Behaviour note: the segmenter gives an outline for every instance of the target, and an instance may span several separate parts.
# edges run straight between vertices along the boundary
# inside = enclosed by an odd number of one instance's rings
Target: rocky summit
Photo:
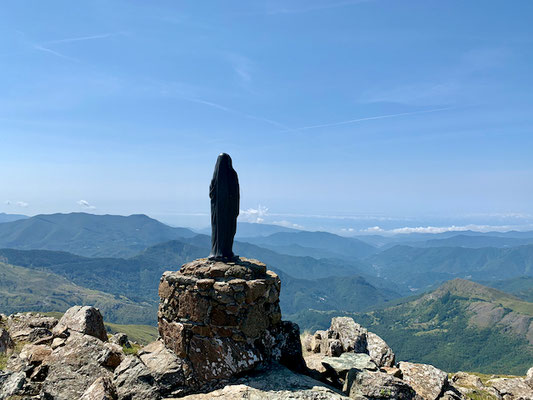
[[[202,259],[183,265],[179,272],[164,272],[160,282],[159,339],[143,347],[130,342],[125,334],[120,333],[110,336],[106,333],[100,311],[94,307],[76,306],[67,310],[61,319],[32,313],[0,315],[0,399],[21,400],[111,400],[304,399],[308,400],[339,399],[494,400],[533,399],[533,367],[525,377],[485,376],[463,372],[449,374],[431,365],[397,361],[394,352],[384,340],[348,317],[332,318],[330,329],[300,336],[298,325],[282,320],[279,306],[280,278],[259,261],[241,258],[231,262],[224,262]]]

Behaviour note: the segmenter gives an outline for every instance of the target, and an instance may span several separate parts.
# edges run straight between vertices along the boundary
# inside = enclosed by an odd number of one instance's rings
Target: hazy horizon
[[[491,232],[526,231],[533,230],[533,216],[519,215],[475,215],[451,218],[431,216],[423,218],[362,215],[306,215],[270,213],[268,209],[261,207],[257,209],[240,210],[239,222],[274,225],[300,230],[313,231],[324,231],[346,236],[371,235],[381,235],[386,236],[417,233],[435,234],[449,232],[475,231],[484,233]],[[172,226],[190,228],[197,231],[208,231],[210,226],[209,212],[204,213],[169,215],[156,215],[142,212],[137,214],[144,214],[159,221]],[[96,210],[88,211],[69,211],[100,215],[105,215],[110,213],[101,213]],[[127,216],[132,214],[119,214],[110,214]],[[31,217],[35,215],[19,214]],[[4,213],[0,209],[0,214]]]

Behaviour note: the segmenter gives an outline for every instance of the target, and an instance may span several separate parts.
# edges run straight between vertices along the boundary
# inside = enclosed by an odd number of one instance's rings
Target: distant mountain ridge
[[[250,237],[265,236],[280,232],[299,232],[300,230],[279,225],[262,223],[257,223],[238,221],[237,226],[236,238]],[[198,233],[202,234],[211,235],[211,227],[207,227],[202,229],[198,230]]]
[[[28,216],[19,214],[14,214],[0,213],[0,223],[10,222],[22,219],[30,218]]]
[[[477,280],[499,280],[522,276],[533,276],[533,245],[528,245],[509,248],[494,248],[432,247],[424,248],[399,245],[390,249],[385,250],[366,259],[379,276],[396,281],[401,284],[417,288],[429,287],[437,283],[456,278],[465,278]]]
[[[67,251],[75,254],[92,257],[128,257],[136,254],[151,245],[178,238],[195,236],[194,232],[186,228],[174,228],[164,224],[145,215],[118,216],[114,215],[98,215],[83,213],[38,215],[26,219],[0,224],[0,248],[35,249]]]
[[[320,250],[324,252],[324,258],[335,256],[342,259],[360,259],[368,256],[378,251],[375,247],[358,239],[340,236],[327,232],[317,232],[302,231],[298,232],[280,232],[267,236],[263,237],[241,238],[240,241],[245,241],[263,247],[270,248],[275,251],[276,250],[285,249],[286,252],[291,252],[294,254],[301,254],[302,248],[310,248],[318,255]]]

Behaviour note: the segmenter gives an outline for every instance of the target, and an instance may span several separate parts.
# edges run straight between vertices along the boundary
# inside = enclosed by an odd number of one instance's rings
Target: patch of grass
[[[486,385],[488,381],[492,379],[503,378],[517,378],[520,376],[511,375],[491,374],[485,374],[477,372],[467,372],[470,374],[479,377],[483,384]]]
[[[145,345],[156,340],[158,337],[158,330],[156,327],[148,325],[125,325],[110,323],[105,323],[105,325],[107,332],[112,334],[119,333],[125,333],[130,341],[135,341],[142,345]]]
[[[497,397],[486,391],[477,389],[466,395],[467,399],[472,400],[498,400],[498,397]]]
[[[40,314],[47,317],[53,317],[59,320],[60,319],[61,319],[64,314],[63,312],[38,312]],[[32,312],[35,313],[37,313],[36,312]]]
[[[134,343],[132,343],[130,348],[123,346],[123,350],[124,354],[129,355],[137,355],[142,346]]]
[[[0,370],[4,370],[6,368],[7,364],[8,357],[6,355],[2,354],[0,354]]]

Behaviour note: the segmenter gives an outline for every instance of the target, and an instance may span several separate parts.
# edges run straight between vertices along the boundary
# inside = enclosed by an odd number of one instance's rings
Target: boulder
[[[5,354],[10,352],[12,351],[14,347],[14,343],[12,339],[7,330],[3,329],[0,328],[0,354]]]
[[[109,362],[111,352],[100,339],[73,331],[68,338],[63,346],[58,347],[43,361],[43,366],[48,367],[48,373],[42,387],[42,392],[45,397],[48,396],[56,400],[67,400],[79,398],[95,380],[101,377],[111,377],[111,372],[104,365]]]
[[[526,379],[520,378],[495,378],[497,379],[492,379],[486,382],[486,386],[492,387],[498,391],[501,396],[505,399],[533,400],[533,388],[526,383]]]
[[[322,363],[327,370],[341,379],[344,380],[346,373],[351,369],[376,371],[378,367],[368,354],[362,353],[344,353],[338,357],[325,357],[322,359]]]
[[[19,355],[20,359],[30,364],[40,364],[44,361],[51,355],[52,351],[51,347],[44,345],[26,344],[22,349]]]
[[[206,393],[189,395],[182,398],[184,400],[196,400],[227,399],[238,400],[242,399],[281,400],[348,400],[349,398],[343,395],[334,389],[305,375],[297,374],[278,364],[273,364],[260,373],[241,378],[221,389]]]
[[[95,337],[103,341],[107,341],[107,334],[104,325],[102,316],[100,312],[97,308],[89,306],[73,306],[67,310],[53,330],[54,335],[59,336],[65,332],[72,331],[81,333]]]
[[[331,320],[331,325],[328,331],[327,339],[335,339],[339,340],[342,347],[342,352],[346,352],[367,353],[367,335],[368,331],[360,325],[355,322],[352,318],[346,317],[336,317]],[[326,355],[333,355],[328,353],[328,349],[326,346]]]
[[[101,377],[95,380],[85,391],[80,398],[80,400],[116,400],[118,396],[116,390],[110,377]]]
[[[122,333],[116,333],[116,334],[112,336],[109,338],[109,342],[117,344],[123,347],[130,348],[131,348],[131,345],[126,334]]]
[[[114,343],[110,343],[106,342],[104,345],[104,350],[99,356],[98,360],[100,364],[110,368],[115,369],[123,360],[125,356],[122,347]]]
[[[377,335],[368,331],[349,317],[336,317],[332,319],[330,328],[326,331],[316,331],[315,334],[306,339],[307,343],[307,348],[311,352],[324,354],[328,356],[337,357],[346,352],[367,353],[374,360],[378,367],[393,367],[395,363],[395,354],[383,339]]]
[[[380,367],[393,367],[395,363],[395,355],[391,348],[387,344],[382,338],[375,334],[371,332],[367,332],[367,349],[370,356],[376,363]]]
[[[189,375],[185,376],[185,371],[190,371],[190,366],[186,365],[184,360],[178,357],[170,350],[165,347],[163,342],[158,340],[144,347],[139,353],[139,357],[151,374],[158,386],[162,395],[167,395],[181,393],[187,391],[187,386],[194,386],[193,382],[188,381]]]
[[[533,386],[533,367],[527,371],[526,377],[525,379],[527,384],[529,384],[532,388]]]
[[[436,400],[443,392],[448,383],[448,378],[446,372],[442,371],[434,366],[425,364],[418,364],[407,362],[400,362],[399,367],[403,376],[403,380],[411,386],[416,392],[419,395],[426,400]]]
[[[113,378],[113,383],[116,389],[119,400],[157,400],[162,398],[155,384],[155,381],[148,368],[137,358],[133,356],[127,356],[115,370]]]
[[[319,330],[317,330],[310,340],[310,351],[314,352],[315,353],[325,353],[325,349],[327,342],[327,331]],[[324,349],[322,349],[322,343],[324,343]]]
[[[403,377],[402,373],[400,369],[396,367],[391,367],[383,366],[385,367],[381,367],[379,371],[384,372],[397,378],[402,379]]]
[[[24,314],[19,313],[11,315],[7,318],[7,324],[10,335],[13,340],[18,341],[32,342],[38,340],[51,334],[51,331],[58,322],[56,318],[43,316],[39,314],[30,313]]]
[[[26,382],[26,375],[22,372],[7,372],[7,373],[0,371],[0,399],[7,399],[11,396],[17,395],[21,393]]]
[[[375,371],[352,369],[347,374],[343,388],[343,392],[353,399],[367,399],[371,400],[382,399],[389,399],[408,400],[416,398],[416,392],[412,387],[403,381],[391,375],[379,371]]]
[[[458,386],[472,388],[480,388],[480,389],[485,387],[479,377],[475,375],[469,374],[465,372],[460,371],[451,376],[451,382],[454,386]]]

